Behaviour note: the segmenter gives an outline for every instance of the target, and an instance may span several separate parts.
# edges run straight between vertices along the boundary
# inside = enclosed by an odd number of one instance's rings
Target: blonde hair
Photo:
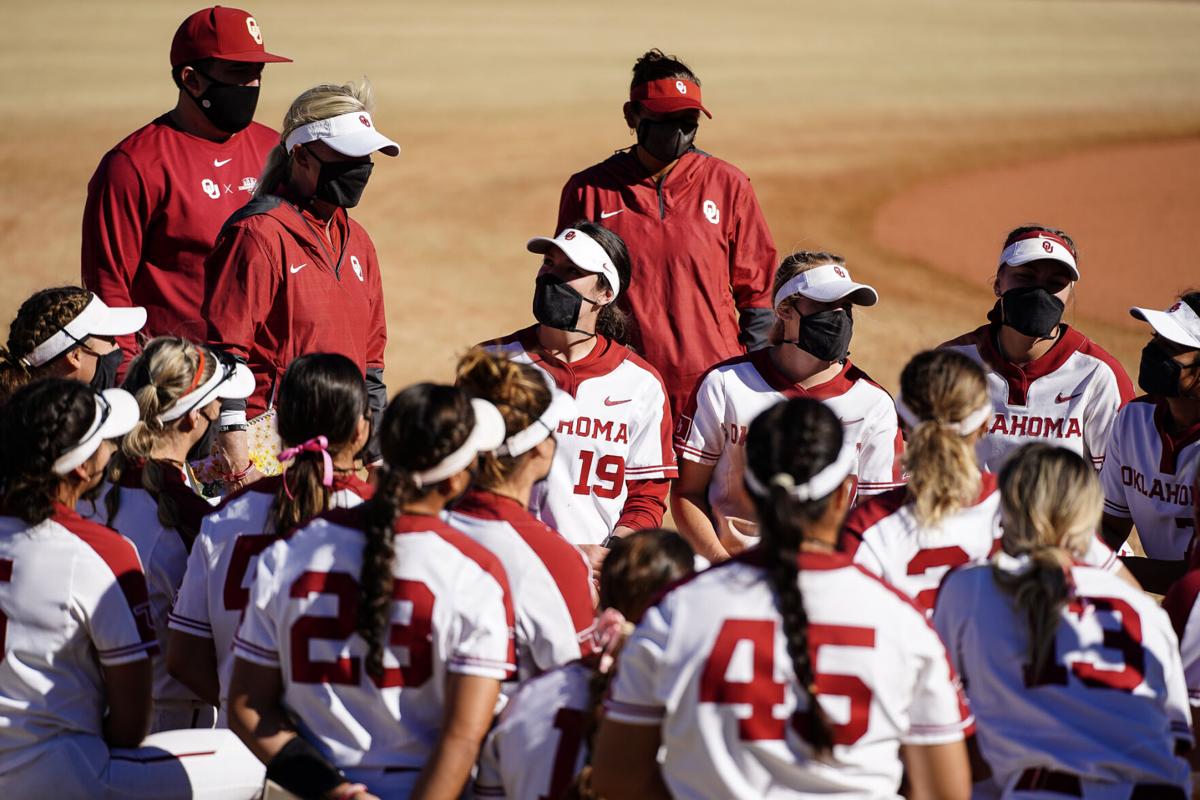
[[[809,251],[800,250],[787,255],[781,262],[775,273],[772,289],[772,298],[790,280],[797,275],[822,266],[832,265],[845,266],[845,261],[842,256],[827,252]],[[779,345],[784,338],[783,321],[776,315],[768,332],[768,342],[772,345]]]
[[[493,354],[481,348],[474,348],[459,360],[456,370],[456,385],[471,395],[490,401],[500,412],[505,422],[506,436],[510,436],[529,427],[548,409],[552,398],[551,391],[546,381],[536,369],[528,365],[518,363],[502,355]],[[476,484],[485,489],[495,488],[511,476],[531,455],[531,451],[517,456],[499,456],[491,452],[483,456]]]
[[[908,476],[907,490],[914,503],[914,515],[922,525],[932,527],[957,510],[972,503],[980,491],[982,476],[971,441],[951,427],[990,402],[985,375],[981,367],[969,358],[955,351],[935,350],[918,354],[905,367],[900,376],[901,397],[904,404],[921,420],[908,434],[903,460]]]
[[[1027,569],[1013,573],[993,565],[994,578],[1003,590],[1013,595],[1019,616],[1029,621],[1031,676],[1037,681],[1052,660],[1056,633],[1061,611],[1070,598],[1074,587],[1070,572],[1072,556],[1083,556],[1101,519],[1103,496],[1094,468],[1077,454],[1067,449],[1040,443],[1030,443],[1017,450],[1000,472],[1002,542],[1004,551],[1013,556],[1029,555],[1031,563]]]
[[[155,447],[180,425],[184,418],[164,424],[157,417],[169,409],[182,397],[211,378],[217,367],[217,358],[206,351],[201,375],[196,375],[201,363],[201,348],[189,341],[176,337],[159,337],[150,341],[139,355],[131,362],[123,387],[133,395],[138,403],[140,419],[122,441],[119,455],[114,458],[110,472],[111,487],[105,501],[109,524],[115,518],[119,505],[119,477],[130,462],[143,464],[142,486],[156,498],[160,523],[167,527],[178,529],[181,522],[179,511],[173,500],[165,490],[162,468],[152,457]]]
[[[284,118],[280,133],[280,143],[270,151],[260,180],[255,192],[256,196],[271,194],[290,177],[291,154],[285,148],[284,143],[289,135],[303,125],[349,113],[372,112],[374,107],[373,89],[368,79],[364,77],[360,80],[342,84],[319,84],[304,91],[293,101]]]

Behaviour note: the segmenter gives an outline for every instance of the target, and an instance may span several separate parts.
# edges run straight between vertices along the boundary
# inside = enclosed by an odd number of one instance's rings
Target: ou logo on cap
[[[681,80],[676,80],[675,87],[680,94],[687,94],[687,87],[685,83]]]
[[[359,116],[359,120],[363,125],[367,127],[371,127],[371,122],[365,114]]]
[[[835,274],[843,278],[847,278],[846,272],[839,266],[835,266],[834,269]]]
[[[1042,246],[1044,250],[1048,253],[1053,253],[1054,248],[1053,244],[1049,241],[1043,241]]]
[[[572,230],[565,233],[564,238],[566,240],[570,240],[574,239],[576,235],[575,231]]]
[[[1182,302],[1177,301],[1168,309],[1167,313],[1173,313],[1179,310],[1182,306]]]
[[[248,32],[251,37],[257,44],[262,45],[263,41],[260,29],[255,19],[251,16],[247,16],[246,21],[246,25]]]

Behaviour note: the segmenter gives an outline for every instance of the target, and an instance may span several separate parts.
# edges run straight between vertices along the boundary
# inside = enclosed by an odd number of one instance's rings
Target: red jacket
[[[89,183],[82,229],[81,271],[83,284],[111,306],[144,306],[147,310],[146,336],[175,334],[201,340],[206,333],[201,314],[204,284],[204,262],[224,221],[251,198],[269,150],[280,141],[277,132],[255,123],[223,142],[213,142],[178,130],[165,114],[124,139],[105,155]],[[120,337],[127,358],[137,351],[135,336]]]
[[[245,360],[256,377],[256,391],[247,401],[247,417],[255,417],[271,405],[277,385],[290,362],[300,355],[316,352],[342,353],[360,366],[367,378],[374,409],[387,404],[382,379],[387,332],[379,266],[374,246],[363,228],[339,208],[333,217],[327,238],[324,232],[325,223],[282,197],[267,195],[256,198],[227,221],[206,264],[206,289],[204,306],[209,342]]]
[[[694,149],[685,154],[660,184],[655,182],[630,150],[618,152],[607,160],[571,177],[562,191],[557,231],[584,217],[600,223],[621,235],[628,246],[632,268],[631,288],[617,300],[633,315],[641,331],[630,343],[659,371],[666,385],[673,413],[679,414],[698,378],[712,365],[745,351],[744,341],[739,339],[739,311],[759,308],[758,321],[770,315],[772,282],[776,266],[776,249],[748,177],[728,163]]]

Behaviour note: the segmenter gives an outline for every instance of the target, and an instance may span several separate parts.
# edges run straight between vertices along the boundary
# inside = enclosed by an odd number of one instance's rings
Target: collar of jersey
[[[1019,365],[1005,358],[999,351],[995,343],[1000,325],[996,320],[977,329],[980,354],[988,365],[1004,377],[1011,379],[1024,378],[1031,381],[1053,373],[1063,366],[1068,359],[1082,347],[1086,340],[1082,333],[1062,322],[1064,331],[1047,352],[1040,357],[1024,365]]]
[[[580,360],[568,363],[547,354],[542,350],[537,338],[537,324],[519,332],[518,338],[524,350],[555,378],[556,383],[565,391],[570,383],[567,376],[573,376],[576,382],[609,374],[627,358],[630,350],[599,334],[596,335],[596,344],[590,353]]]
[[[472,488],[450,511],[477,518],[517,523],[526,522],[534,518],[530,512],[514,499],[486,489]]]
[[[853,366],[848,358],[841,369],[832,379],[806,389],[790,381],[774,364],[769,355],[770,349],[764,348],[750,353],[746,357],[772,389],[781,393],[788,398],[806,397],[819,400],[825,400],[842,395],[853,386],[854,380],[848,376]]]

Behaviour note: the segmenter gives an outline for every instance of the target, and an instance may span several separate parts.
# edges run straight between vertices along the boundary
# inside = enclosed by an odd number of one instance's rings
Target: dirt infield
[[[532,0],[400,3],[366,0],[339,8],[336,25],[318,5],[244,0],[258,18],[269,48],[298,61],[268,68],[257,119],[276,126],[292,97],[312,83],[369,75],[376,85],[378,126],[404,146],[399,159],[382,159],[356,216],[373,236],[383,265],[389,310],[388,383],[395,389],[417,379],[448,377],[452,356],[469,344],[527,323],[534,260],[522,248],[527,236],[551,232],[560,188],[568,175],[633,142],[619,117],[633,57],[653,45],[684,56],[700,74],[714,119],[705,121],[696,143],[751,175],[780,248],[817,247],[845,253],[855,275],[877,284],[884,299],[859,321],[853,357],[888,387],[908,354],[977,325],[991,301],[985,273],[1004,229],[1034,216],[1062,224],[1080,237],[1085,274],[1076,314],[1088,331],[1133,368],[1144,334],[1113,314],[1127,299],[1108,257],[1145,241],[1138,231],[1117,243],[1106,235],[1122,227],[1123,196],[1164,202],[1171,238],[1185,242],[1174,221],[1196,217],[1195,144],[1150,146],[1158,183],[1135,182],[1134,194],[1106,182],[1101,193],[1036,193],[1036,209],[997,196],[973,213],[960,198],[977,195],[964,180],[1009,186],[1011,166],[1047,158],[1054,169],[1109,169],[1120,180],[1141,178],[1138,165],[1089,148],[1168,139],[1200,132],[1200,6],[1176,3],[859,0],[850,3],[749,1],[735,6],[713,0],[656,3],[552,4]],[[9,77],[0,100],[6,123],[0,128],[0,236],[6,263],[0,274],[0,318],[9,319],[21,299],[40,286],[78,280],[79,223],[87,180],[104,150],[175,102],[166,61],[171,34],[200,1],[46,2],[12,8],[0,36],[0,63]],[[946,279],[946,262],[887,234],[900,212],[953,221],[971,240],[944,250],[963,257]],[[1169,267],[1196,253],[1194,231],[1176,259],[1141,259],[1137,275],[1145,283],[1151,262]],[[1181,282],[1160,271],[1144,302],[1161,303]],[[1187,173],[1173,153],[1190,153]]]

